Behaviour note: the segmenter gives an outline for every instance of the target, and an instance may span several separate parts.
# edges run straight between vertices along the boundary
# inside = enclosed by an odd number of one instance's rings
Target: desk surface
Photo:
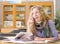
[[[17,43],[4,43],[3,40],[0,40],[0,44],[19,44]],[[60,40],[56,41],[55,43],[53,42],[47,44],[60,44]],[[59,35],[59,38],[60,39],[60,33]],[[36,44],[35,42],[34,44]]]
[[[0,44],[19,44],[17,43],[7,43],[2,41],[4,40],[0,40]],[[55,42],[47,43],[50,44],[60,44],[60,40],[58,41],[54,43]],[[32,44],[36,44],[38,43],[34,43]]]

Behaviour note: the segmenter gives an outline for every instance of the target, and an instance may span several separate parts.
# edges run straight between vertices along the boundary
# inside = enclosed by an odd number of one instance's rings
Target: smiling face
[[[41,21],[41,14],[37,8],[34,8],[32,11],[32,16],[35,20],[36,21]]]

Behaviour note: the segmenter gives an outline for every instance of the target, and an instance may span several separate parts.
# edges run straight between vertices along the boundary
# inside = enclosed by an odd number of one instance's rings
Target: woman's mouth
[[[38,17],[35,17],[35,19],[38,19]]]

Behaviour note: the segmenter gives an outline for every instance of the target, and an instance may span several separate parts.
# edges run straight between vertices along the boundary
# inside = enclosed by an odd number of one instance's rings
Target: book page
[[[40,41],[36,41],[32,40],[33,41],[27,41],[19,40],[15,40],[15,37],[5,37],[8,39],[3,40],[3,42],[7,42],[18,43],[47,43],[51,40]]]

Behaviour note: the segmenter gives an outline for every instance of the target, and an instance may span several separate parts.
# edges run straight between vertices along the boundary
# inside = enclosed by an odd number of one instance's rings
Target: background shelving
[[[21,4],[13,4],[3,3],[2,6],[2,30],[0,31],[5,32],[7,30],[8,31],[9,30],[15,30],[10,28],[12,28],[25,29],[23,30],[27,29],[26,26],[26,21],[27,23],[26,17],[26,12],[27,14],[26,10],[26,2],[22,2]],[[35,5],[42,6],[45,10],[46,14],[50,16],[52,20],[54,18],[53,15],[54,17],[53,13],[54,15],[53,8],[53,2],[28,2],[28,6],[27,4],[28,8],[27,7],[28,12],[28,15],[27,16],[31,15],[30,14],[31,7]],[[30,17],[27,18],[28,19]],[[10,32],[11,31],[9,31],[9,32]]]
[[[13,4],[3,3],[2,6],[2,28],[24,28],[22,29],[26,28],[26,3],[24,1],[23,4]]]

